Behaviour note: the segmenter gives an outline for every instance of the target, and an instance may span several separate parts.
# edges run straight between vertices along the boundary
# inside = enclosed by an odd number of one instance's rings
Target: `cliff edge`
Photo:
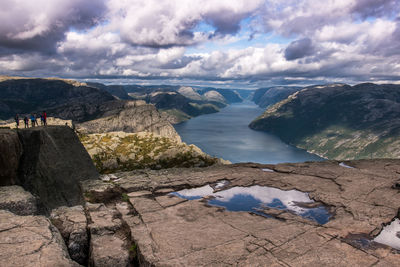
[[[60,206],[72,206],[82,203],[82,198],[79,186],[79,182],[85,180],[98,178],[98,173],[92,162],[90,157],[72,129],[64,126],[40,127],[18,130],[0,129],[0,151],[2,151],[0,158],[0,185],[21,185],[26,190],[38,197],[46,210],[50,210]]]

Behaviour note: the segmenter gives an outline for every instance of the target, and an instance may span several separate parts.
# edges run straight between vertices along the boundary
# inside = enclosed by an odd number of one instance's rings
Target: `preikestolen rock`
[[[0,209],[7,210],[15,214],[20,215],[33,215],[37,214],[37,207],[36,198],[30,193],[26,191],[20,186],[4,186],[0,188]]]
[[[80,265],[71,260],[68,254],[67,249],[61,236],[57,229],[52,225],[48,219],[42,216],[19,216],[4,210],[0,210],[0,266],[4,267],[27,266],[78,266]]]
[[[61,234],[68,248],[69,253],[71,258],[77,262],[83,265],[87,265],[88,251],[89,245],[87,229],[87,219],[84,210],[82,206],[66,207],[65,206],[52,210],[51,215],[51,220],[53,224],[57,227]]]
[[[130,239],[130,233],[129,228],[121,218],[121,214],[116,209],[107,207],[103,204],[93,204],[87,203],[87,209],[92,223],[88,225],[91,234],[90,245],[89,266],[111,266],[115,267],[130,266],[130,257],[129,253]]]

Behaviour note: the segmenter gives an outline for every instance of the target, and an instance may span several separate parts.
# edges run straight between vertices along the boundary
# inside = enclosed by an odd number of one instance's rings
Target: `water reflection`
[[[179,197],[191,200],[207,197],[207,203],[211,205],[224,207],[230,211],[250,211],[265,216],[266,214],[261,210],[265,207],[288,211],[319,223],[323,224],[329,221],[331,215],[325,207],[315,202],[309,198],[308,194],[295,190],[290,190],[286,191],[271,187],[265,187],[257,185],[249,187],[234,187],[226,190],[216,191],[209,185],[207,185],[202,187],[182,190],[171,194],[175,195]]]

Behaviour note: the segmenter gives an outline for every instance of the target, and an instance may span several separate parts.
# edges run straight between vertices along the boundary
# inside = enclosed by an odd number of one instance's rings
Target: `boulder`
[[[0,186],[9,185],[13,185],[17,183],[18,170],[20,158],[22,154],[22,147],[20,142],[16,131],[8,129],[0,129],[0,152],[1,150],[0,157]]]
[[[42,216],[19,216],[4,210],[0,210],[0,266],[6,267],[25,266],[80,266],[76,262],[72,261],[69,256],[63,240],[57,229],[51,224],[49,220]]]
[[[88,251],[88,244],[87,221],[86,216],[84,210],[82,206],[67,207],[63,206],[56,209],[52,210],[50,218],[53,224],[57,227],[61,234],[68,248],[69,253],[71,258],[75,261],[83,265],[87,265]]]
[[[26,191],[20,186],[5,186],[0,188],[0,209],[9,211],[15,214],[20,215],[35,215],[37,212],[37,205],[36,198],[30,193]]]

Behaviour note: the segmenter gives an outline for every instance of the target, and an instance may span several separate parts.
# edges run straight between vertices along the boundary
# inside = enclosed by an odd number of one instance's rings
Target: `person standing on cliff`
[[[43,111],[42,117],[43,117],[44,126],[47,126],[47,115],[46,111]]]
[[[35,127],[35,122],[36,118],[35,118],[34,114],[31,114],[30,118],[31,122],[31,127]]]
[[[29,120],[27,116],[25,116],[24,119],[25,128],[29,128]]]
[[[17,113],[15,116],[16,127],[18,130],[19,126],[19,116]]]
[[[35,121],[36,126],[40,126],[38,124],[37,118],[38,120],[39,116],[36,112],[34,115]]]

